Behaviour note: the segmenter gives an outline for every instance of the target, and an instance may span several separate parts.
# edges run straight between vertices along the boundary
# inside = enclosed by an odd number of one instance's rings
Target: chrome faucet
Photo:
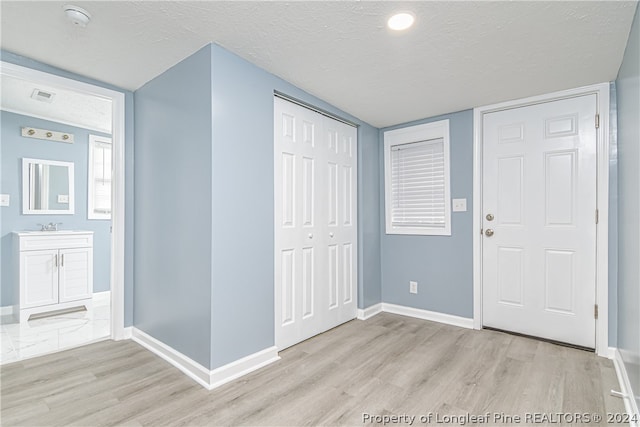
[[[62,223],[55,223],[51,222],[48,224],[37,224],[41,226],[41,231],[58,231],[58,225],[62,225]]]

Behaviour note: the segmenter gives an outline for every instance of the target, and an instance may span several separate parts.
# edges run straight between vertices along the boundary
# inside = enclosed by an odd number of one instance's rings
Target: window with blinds
[[[88,219],[111,219],[111,202],[112,180],[112,146],[110,138],[99,137],[94,135],[90,135],[89,151],[88,210]]]
[[[385,132],[385,185],[387,234],[450,235],[449,149],[448,121],[443,121]]]

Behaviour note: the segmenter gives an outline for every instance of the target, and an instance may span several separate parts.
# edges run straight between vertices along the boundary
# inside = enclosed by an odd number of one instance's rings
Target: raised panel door
[[[595,126],[596,104],[595,94],[485,114],[483,124],[483,228],[493,230],[493,235],[484,234],[482,271],[483,325],[564,342],[591,348],[595,348],[595,321],[594,317],[596,265],[596,130]],[[494,215],[492,220],[487,219],[488,214]]]
[[[277,348],[283,349],[334,327],[356,317],[357,249],[356,206],[356,129],[301,106],[276,98],[274,104],[275,125],[274,133],[275,237],[275,338]]]
[[[274,128],[275,242],[275,332],[276,344],[281,350],[322,331],[322,314],[319,309],[324,305],[323,295],[318,288],[326,269],[323,263],[320,242],[322,237],[319,230],[323,225],[325,214],[323,201],[319,196],[324,174],[318,159],[322,151],[321,142],[322,118],[309,110],[276,98],[274,105],[275,124]]]

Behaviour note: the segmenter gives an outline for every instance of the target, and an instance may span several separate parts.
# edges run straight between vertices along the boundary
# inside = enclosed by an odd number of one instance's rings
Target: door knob
[[[490,229],[488,229],[485,231],[485,235],[488,237],[490,237],[494,235],[494,230]]]
[[[329,235],[330,237],[334,237],[334,233],[332,232],[330,232]]]
[[[313,234],[311,233],[309,233],[308,236],[309,239],[312,239],[313,238]]]
[[[490,213],[486,215],[487,222],[488,221],[492,221],[494,219],[494,215]]]

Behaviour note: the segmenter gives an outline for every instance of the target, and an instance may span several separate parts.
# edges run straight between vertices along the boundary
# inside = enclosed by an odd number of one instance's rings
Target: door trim
[[[40,82],[68,90],[111,99],[113,104],[112,113],[113,166],[112,201],[112,212],[111,259],[110,263],[111,275],[111,338],[115,340],[124,339],[124,288],[125,238],[125,99],[125,93],[102,87],[3,61],[0,61],[0,75],[3,75]]]
[[[592,94],[596,94],[596,110],[600,117],[600,125],[596,132],[597,144],[597,166],[596,203],[599,214],[599,220],[596,226],[596,302],[600,311],[596,323],[596,353],[604,357],[608,357],[608,274],[609,172],[609,129],[610,91],[609,82],[593,85],[567,90],[516,100],[474,108],[473,163],[473,321],[474,329],[482,329],[482,240],[480,235],[482,226],[482,172],[483,124],[484,114],[532,105]]]

